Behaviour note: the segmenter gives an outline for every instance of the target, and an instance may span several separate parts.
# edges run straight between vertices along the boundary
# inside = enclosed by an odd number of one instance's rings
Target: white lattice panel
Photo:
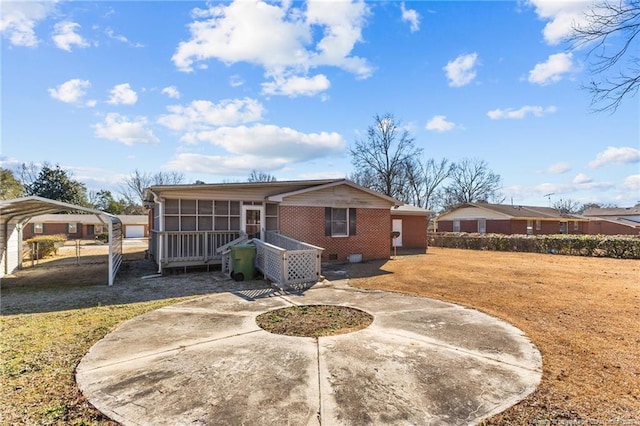
[[[291,251],[287,252],[287,284],[294,283],[316,281],[318,278],[316,267],[317,252],[314,250],[307,250],[303,251]]]

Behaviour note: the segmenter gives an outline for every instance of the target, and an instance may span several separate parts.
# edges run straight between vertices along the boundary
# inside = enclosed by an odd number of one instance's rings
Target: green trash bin
[[[253,280],[255,271],[254,264],[256,254],[256,250],[255,246],[246,244],[231,246],[231,254],[233,262],[233,269],[232,276],[234,280],[238,281],[249,280]]]

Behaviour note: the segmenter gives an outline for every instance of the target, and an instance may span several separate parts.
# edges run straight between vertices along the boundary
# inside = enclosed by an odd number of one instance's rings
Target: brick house
[[[425,209],[409,205],[403,205],[401,206],[393,207],[391,211],[392,231],[396,231],[400,233],[398,237],[391,243],[398,248],[427,250],[427,232],[429,219],[432,212]]]
[[[392,209],[404,203],[358,185],[346,179],[248,183],[232,183],[154,186],[146,189],[145,202],[150,211],[150,253],[156,262],[166,267],[201,264],[221,262],[216,251],[242,235],[262,240],[270,233],[275,232],[322,249],[322,262],[345,262],[353,255],[361,256],[364,260],[389,258],[391,251]],[[418,238],[426,245],[426,220],[417,220],[425,229],[420,229]],[[192,251],[198,251],[198,256],[192,256]]]
[[[65,235],[69,239],[93,239],[98,235],[108,231],[108,225],[96,215],[92,214],[44,214],[32,217],[24,226],[23,231],[23,238],[28,239],[34,236],[43,235],[56,235],[60,234]],[[148,219],[146,215],[120,215],[116,216],[121,220],[123,231],[124,238],[148,237]]]
[[[589,234],[614,235],[640,235],[640,206],[625,208],[588,208],[583,212],[583,216],[589,219]]]
[[[455,232],[513,234],[539,235],[546,234],[588,234],[589,219],[575,215],[565,215],[553,208],[526,206],[479,203],[467,203],[441,215],[436,220],[436,232]]]

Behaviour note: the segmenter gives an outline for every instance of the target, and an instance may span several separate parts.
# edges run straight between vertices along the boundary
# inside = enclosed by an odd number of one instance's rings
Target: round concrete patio
[[[367,424],[458,425],[477,424],[481,419],[501,411],[521,400],[534,390],[541,377],[541,357],[538,350],[520,330],[500,320],[464,307],[421,297],[377,291],[364,291],[345,286],[324,284],[299,294],[288,294],[267,289],[259,289],[216,294],[153,311],[125,323],[96,344],[77,367],[76,379],[82,392],[95,407],[111,418],[125,425],[241,425],[287,424],[296,425],[358,425]],[[268,333],[256,325],[255,317],[262,312],[288,306],[305,304],[333,304],[359,308],[372,314],[375,321],[367,328],[354,333],[318,338],[293,337]]]

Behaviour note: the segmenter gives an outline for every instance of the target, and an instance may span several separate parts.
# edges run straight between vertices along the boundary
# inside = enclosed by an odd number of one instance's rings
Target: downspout
[[[163,200],[160,196],[150,189],[149,190],[153,196],[154,204],[158,205],[158,217],[159,219],[157,241],[157,252],[158,274],[162,274],[163,248],[164,217],[164,207]]]

